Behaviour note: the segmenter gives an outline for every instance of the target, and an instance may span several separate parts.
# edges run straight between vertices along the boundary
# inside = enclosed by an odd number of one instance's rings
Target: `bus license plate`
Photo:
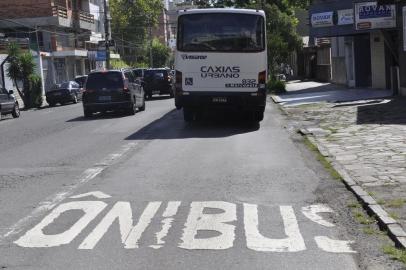
[[[217,103],[227,103],[227,98],[225,97],[213,97],[212,100],[212,102]]]

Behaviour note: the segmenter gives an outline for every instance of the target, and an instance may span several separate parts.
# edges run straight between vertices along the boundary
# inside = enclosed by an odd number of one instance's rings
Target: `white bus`
[[[193,121],[200,112],[217,108],[234,109],[248,113],[254,121],[262,121],[266,103],[267,56],[265,12],[259,10],[237,9],[193,9],[179,12],[178,21],[177,46],[175,57],[175,105],[177,109],[183,108],[184,117],[185,121]]]

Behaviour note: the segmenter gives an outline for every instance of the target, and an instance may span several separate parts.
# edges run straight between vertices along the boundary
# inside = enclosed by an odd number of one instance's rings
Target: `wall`
[[[9,18],[7,19],[24,18],[45,17],[52,16],[51,0],[35,0],[37,1],[29,0],[0,0],[0,18]]]
[[[371,83],[373,88],[379,88],[386,89],[386,81],[385,58],[385,48],[384,39],[383,35],[379,32],[372,32],[370,35],[371,59],[371,79],[372,79]]]
[[[331,37],[331,42],[332,68],[332,78],[331,80],[333,83],[346,85],[347,83],[347,72],[346,65],[345,52],[345,48],[344,37],[333,37],[332,39]]]

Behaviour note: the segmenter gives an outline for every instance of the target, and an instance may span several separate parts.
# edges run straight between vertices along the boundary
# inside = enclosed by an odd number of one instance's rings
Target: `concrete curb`
[[[388,236],[392,239],[397,247],[400,248],[406,249],[406,233],[400,224],[395,220],[377,203],[375,199],[366,192],[348,173],[334,158],[334,155],[330,154],[326,148],[314,137],[311,131],[305,128],[301,128],[298,132],[309,139],[323,156],[334,160],[331,163],[332,167],[340,174],[346,187],[354,194],[369,214],[376,219],[381,229],[387,232]],[[288,115],[282,106],[280,106],[281,110],[285,112]]]

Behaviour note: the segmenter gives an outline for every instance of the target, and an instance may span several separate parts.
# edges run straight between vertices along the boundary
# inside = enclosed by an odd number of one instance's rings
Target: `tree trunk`
[[[18,80],[14,80],[14,84],[16,85],[17,92],[19,93],[20,97],[22,100],[24,104],[24,108],[26,108],[26,103],[24,93],[22,92],[21,91],[18,86],[17,81]]]

